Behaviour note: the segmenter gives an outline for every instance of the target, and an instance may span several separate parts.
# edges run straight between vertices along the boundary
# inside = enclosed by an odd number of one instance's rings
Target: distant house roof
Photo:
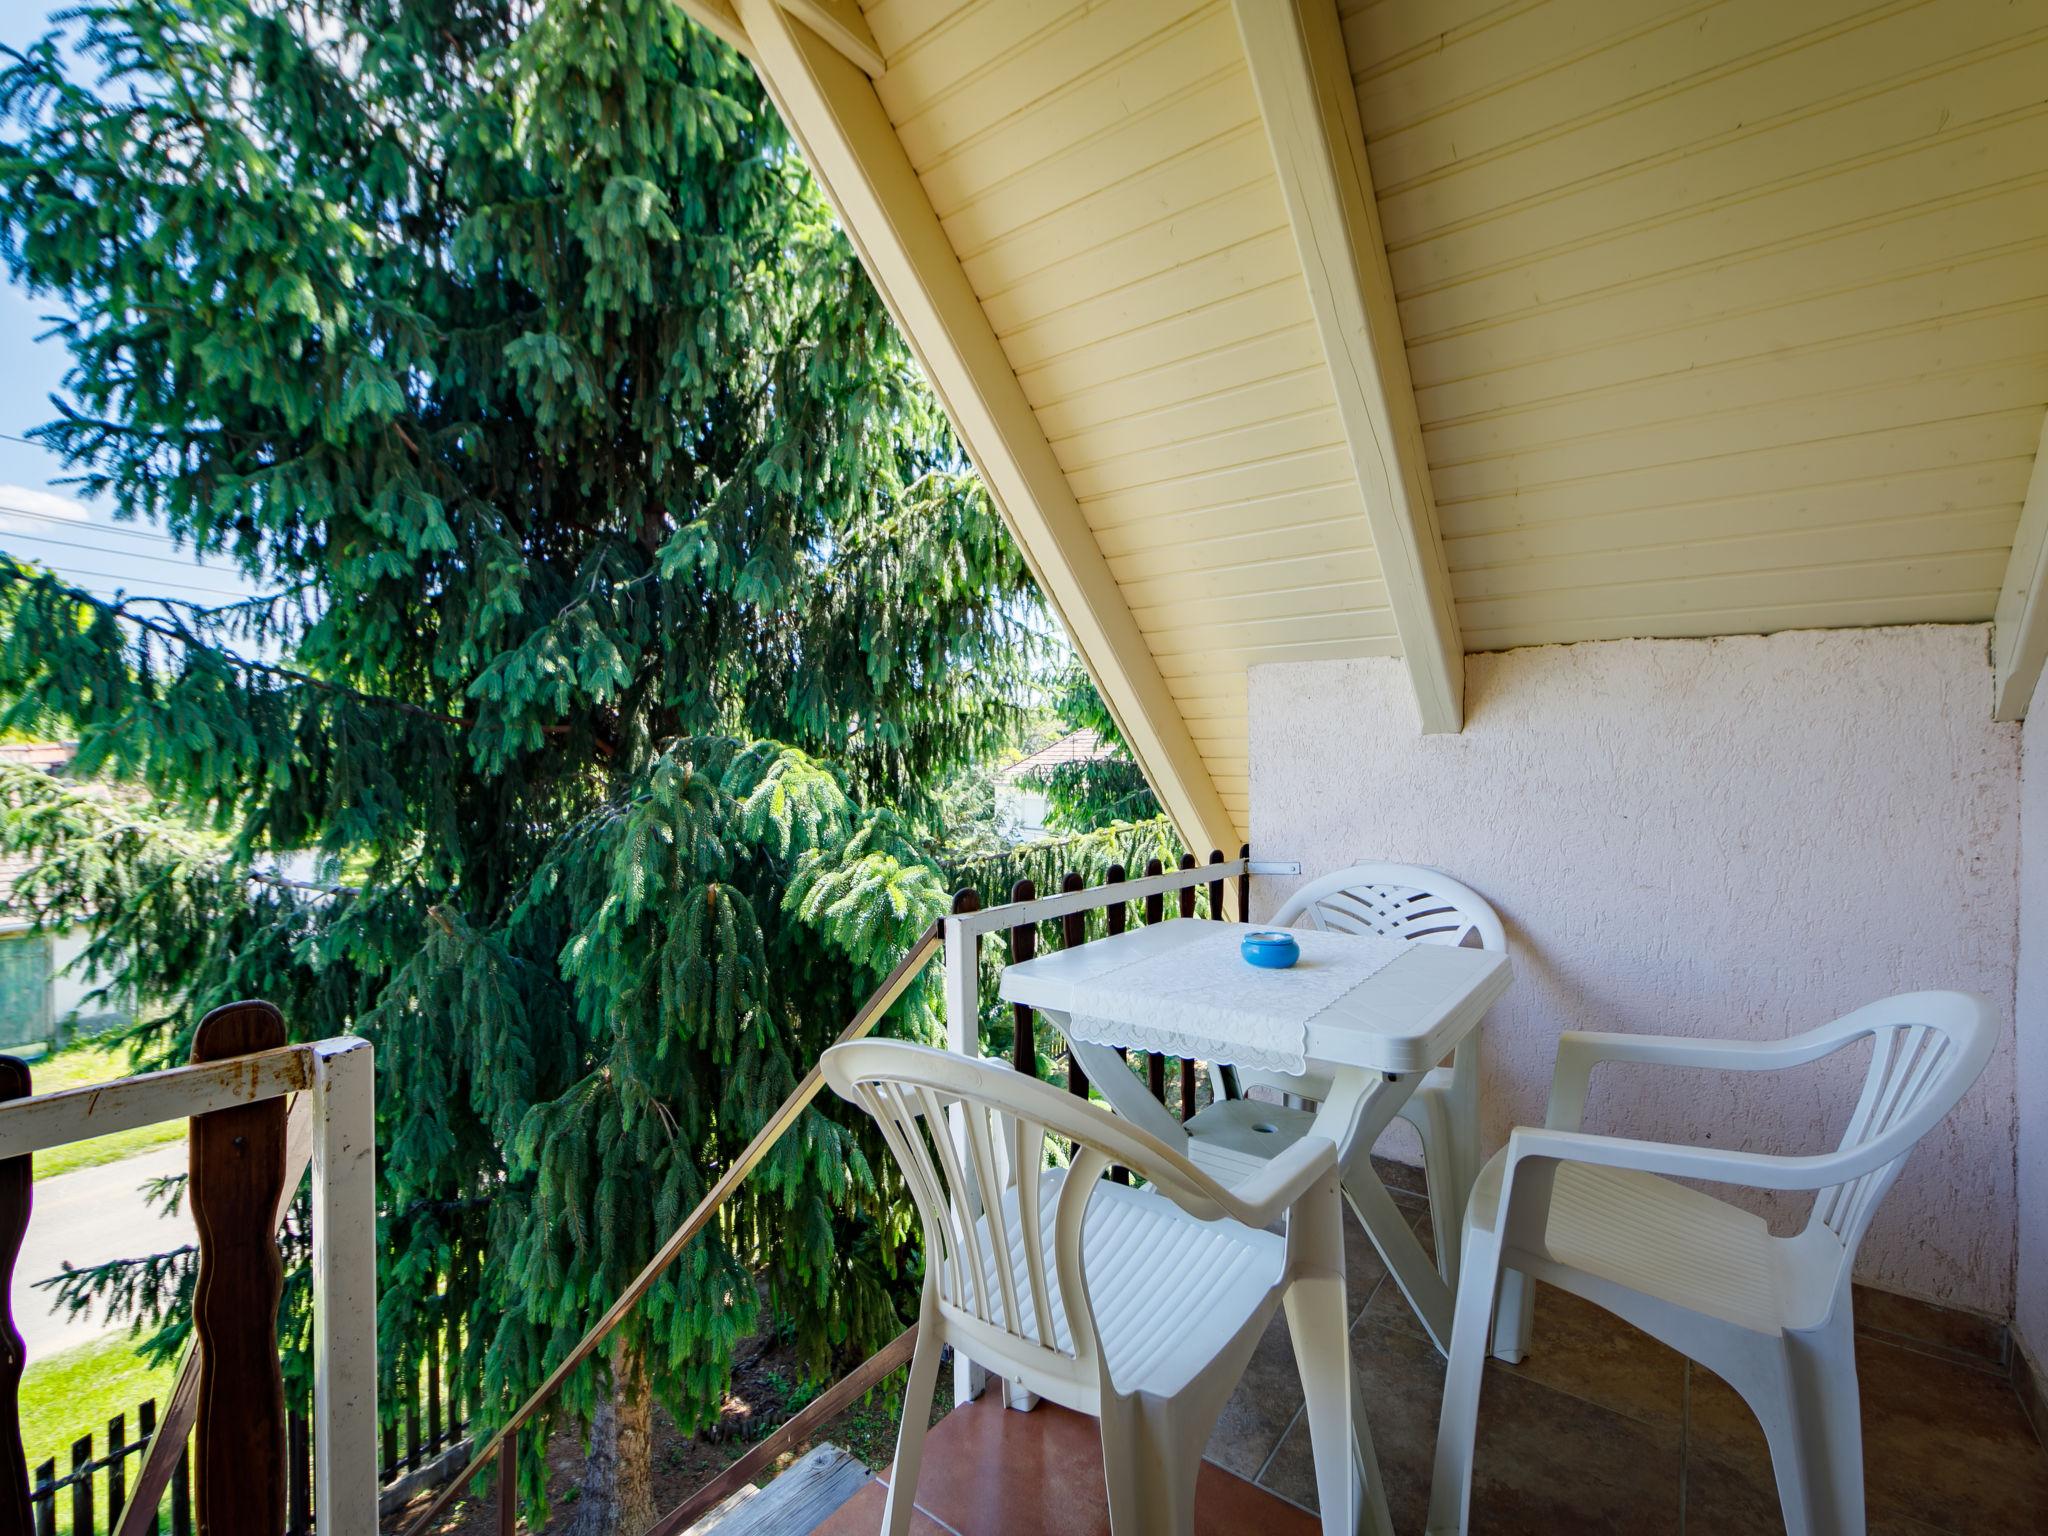
[[[1112,750],[1094,730],[1082,729],[1070,733],[999,771],[996,782],[1006,785],[1014,784],[1023,778],[1037,776],[1065,763],[1100,760],[1111,755]]]
[[[0,761],[53,771],[63,768],[75,757],[78,745],[76,741],[51,742],[0,743]]]

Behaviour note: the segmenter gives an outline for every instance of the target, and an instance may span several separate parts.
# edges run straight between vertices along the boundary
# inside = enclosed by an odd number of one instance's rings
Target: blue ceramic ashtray
[[[1284,931],[1257,931],[1245,934],[1241,941],[1241,955],[1246,962],[1259,968],[1278,969],[1289,968],[1296,964],[1300,956],[1299,945],[1292,935]]]

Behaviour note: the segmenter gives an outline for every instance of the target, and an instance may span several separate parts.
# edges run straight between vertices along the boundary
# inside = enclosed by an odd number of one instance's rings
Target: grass
[[[185,1122],[176,1119],[34,1153],[34,1177],[39,1180],[57,1177],[61,1174],[112,1163],[185,1138]],[[132,1074],[128,1053],[124,1046],[89,1040],[65,1048],[31,1065],[33,1088],[39,1094],[109,1081]]]
[[[56,1459],[60,1477],[70,1468],[70,1446],[80,1435],[93,1434],[95,1456],[105,1454],[108,1419],[123,1413],[127,1440],[138,1438],[137,1409],[144,1400],[155,1399],[161,1408],[175,1381],[174,1366],[150,1367],[136,1354],[136,1342],[124,1330],[30,1363],[22,1380],[20,1401],[23,1442],[31,1474],[45,1459]]]

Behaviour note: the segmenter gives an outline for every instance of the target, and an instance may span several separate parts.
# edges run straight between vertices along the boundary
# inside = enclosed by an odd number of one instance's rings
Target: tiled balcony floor
[[[1540,1293],[1532,1352],[1519,1367],[1488,1361],[1474,1495],[1474,1532],[1734,1536],[1783,1531],[1763,1434],[1743,1403],[1717,1378],[1599,1309],[1547,1288]],[[1867,1493],[1871,1536],[2048,1531],[2048,1461],[2004,1369],[1987,1356],[1994,1342],[1966,1327],[1945,1343],[1907,1341],[1882,1297],[1858,1298]],[[1106,1531],[1092,1421],[1063,1414],[1006,1415],[989,1398],[941,1427],[975,1431],[949,1459],[928,1451],[919,1504],[939,1518],[914,1528],[927,1535],[1092,1536]],[[1348,1215],[1354,1352],[1396,1529],[1403,1536],[1422,1532],[1444,1367]],[[1276,1321],[1209,1445],[1212,1462],[1305,1510],[1316,1505],[1299,1384],[1283,1323]],[[1290,1508],[1265,1506],[1235,1477],[1205,1480],[1207,1531],[1282,1536],[1315,1528]],[[823,1530],[834,1536],[870,1536],[880,1519],[881,1489],[873,1484]]]

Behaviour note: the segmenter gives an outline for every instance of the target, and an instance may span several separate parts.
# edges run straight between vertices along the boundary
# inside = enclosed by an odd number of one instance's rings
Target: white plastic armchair
[[[1294,894],[1275,915],[1273,924],[1331,932],[1389,937],[1448,946],[1471,945],[1500,953],[1507,950],[1504,928],[1490,904],[1480,894],[1440,870],[1418,865],[1377,862],[1356,865],[1315,880]],[[1415,1127],[1421,1144],[1439,1272],[1448,1286],[1457,1284],[1459,1229],[1464,1197],[1479,1169],[1479,1103],[1482,1031],[1474,1029],[1456,1048],[1449,1065],[1430,1069],[1397,1112]],[[1197,1160],[1225,1177],[1239,1171],[1247,1157],[1266,1156],[1308,1132],[1313,1114],[1246,1100],[1229,1100],[1219,1089],[1212,1104],[1187,1123]],[[1243,1087],[1265,1087],[1313,1102],[1328,1096],[1329,1081],[1315,1072],[1300,1076],[1238,1070]]]
[[[1982,1071],[1997,1037],[1995,1015],[1983,1000],[1961,993],[1925,992],[1884,999],[1807,1033],[1771,1044],[1569,1032],[1561,1038],[1546,1128],[1518,1128],[1480,1175],[1466,1207],[1464,1254],[1433,1481],[1430,1532],[1467,1529],[1476,1414],[1496,1290],[1505,1269],[1543,1280],[1593,1301],[1713,1370],[1744,1396],[1766,1432],[1788,1536],[1835,1536],[1864,1530],[1860,1411],[1854,1354],[1851,1276],[1857,1245],[1912,1148],[1949,1113]],[[1692,1068],[1771,1070],[1807,1064],[1866,1039],[1874,1043],[1861,1094],[1837,1150],[1819,1155],[1788,1156],[1594,1135],[1579,1130],[1593,1067],[1608,1061]],[[1763,1219],[1674,1178],[1778,1191],[1816,1192],[1807,1225],[1792,1237],[1773,1237]],[[1519,1359],[1526,1309],[1501,1297],[1499,1352]]]
[[[1189,1536],[1200,1458],[1217,1418],[1277,1307],[1285,1306],[1302,1375],[1325,1536],[1352,1536],[1362,1503],[1379,1533],[1391,1530],[1371,1444],[1351,1386],[1334,1145],[1321,1137],[1303,1139],[1246,1184],[1229,1190],[1150,1134],[1100,1108],[995,1063],[899,1042],[866,1041],[835,1046],[822,1059],[826,1082],[875,1118],[920,1212],[926,1243],[919,1326],[882,1530],[893,1536],[909,1531],[929,1404],[946,1344],[1020,1388],[1099,1419],[1112,1530],[1119,1536]],[[1124,1187],[1102,1177],[1111,1165],[1129,1169],[1149,1187]],[[1067,1166],[1048,1166],[1048,1136],[1072,1149]],[[1264,1229],[1284,1220],[1285,1236]]]

